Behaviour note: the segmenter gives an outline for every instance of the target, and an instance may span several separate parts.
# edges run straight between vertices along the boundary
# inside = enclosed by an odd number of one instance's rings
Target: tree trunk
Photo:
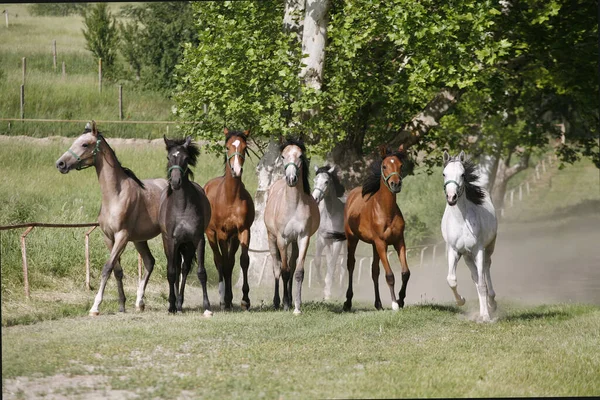
[[[317,90],[321,89],[323,74],[323,70],[325,59],[325,49],[327,37],[327,29],[329,0],[306,0],[306,8],[302,40],[302,53],[309,55],[302,60],[303,66],[299,75],[305,86]]]
[[[505,196],[508,181],[518,173],[528,168],[530,153],[526,152],[521,158],[519,162],[511,167],[509,168],[511,156],[505,159],[500,159],[499,161],[493,188],[491,193],[492,201],[499,216],[500,210],[505,207],[504,200],[504,194]]]

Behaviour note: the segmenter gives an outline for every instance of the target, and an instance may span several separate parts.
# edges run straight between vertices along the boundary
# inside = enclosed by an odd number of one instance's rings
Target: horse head
[[[306,193],[310,195],[310,186],[308,182],[308,161],[305,155],[306,149],[304,144],[301,140],[289,139],[280,145],[280,156],[283,162],[286,182],[288,186],[295,187],[301,178],[303,182],[303,188]]]
[[[247,139],[250,133],[249,130],[243,131],[230,131],[226,128],[224,128],[224,133],[226,137],[226,148],[227,152],[226,155],[227,159],[226,161],[233,177],[241,177],[243,170],[243,166],[247,150]]]
[[[311,196],[317,201],[317,204],[324,199],[326,195],[333,186],[336,196],[339,197],[343,196],[345,190],[336,174],[334,166],[326,165],[320,168],[315,166],[314,188]]]
[[[96,156],[100,151],[100,145],[102,141],[102,136],[97,130],[95,120],[91,124],[87,123],[83,133],[75,140],[71,146],[56,162],[56,166],[59,171],[64,174],[68,173],[71,169],[81,170],[95,165],[96,160]]]
[[[381,165],[381,178],[386,187],[393,193],[395,194],[400,192],[402,188],[402,169],[405,159],[403,149],[403,145],[401,145],[396,152],[391,152],[384,146],[380,146],[380,154],[382,158]]]
[[[164,136],[166,147],[168,154],[167,172],[168,176],[169,184],[172,190],[177,190],[181,188],[181,185],[184,178],[189,179],[189,177],[192,173],[188,166],[195,166],[199,154],[199,150],[196,144],[192,142],[191,136],[181,139],[171,140]]]
[[[465,185],[465,168],[463,164],[466,158],[464,151],[461,151],[457,157],[451,157],[445,150],[443,155],[444,167],[443,173],[444,183],[444,190],[447,202],[450,206],[454,206],[458,201],[458,199],[464,191]]]

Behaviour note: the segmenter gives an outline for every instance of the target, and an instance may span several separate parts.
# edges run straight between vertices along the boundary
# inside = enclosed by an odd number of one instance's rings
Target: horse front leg
[[[218,273],[219,279],[219,291],[220,303],[222,307],[224,305],[224,301],[225,286],[223,270],[223,257],[220,249],[218,243],[217,234],[213,231],[207,231],[207,235],[209,243],[213,253],[213,259]]]
[[[448,246],[448,251],[447,255],[448,263],[448,270],[447,281],[454,295],[457,306],[463,306],[465,303],[465,298],[460,295],[457,290],[457,285],[456,268],[461,256],[457,251],[450,246]]]
[[[351,311],[353,294],[353,273],[355,266],[355,253],[358,242],[358,239],[355,237],[347,234],[348,245],[347,258],[348,280],[348,286],[346,294],[346,300],[343,306],[343,311]]]
[[[250,240],[250,230],[246,229],[240,233],[238,237],[241,245],[240,267],[241,267],[243,278],[242,292],[243,294],[241,302],[241,306],[242,310],[249,311],[251,303],[249,297],[248,271],[249,267],[249,256],[248,252]]]
[[[143,278],[139,281],[136,300],[136,309],[141,312],[144,311],[145,307],[144,297],[146,288],[151,274],[153,270],[155,263],[155,259],[152,255],[149,248],[147,241],[142,242],[133,242],[136,249],[141,256],[143,260],[145,271]]]
[[[480,308],[480,316],[483,322],[491,322],[488,306],[488,289],[486,279],[486,275],[485,260],[485,252],[483,248],[478,250],[475,254],[474,260],[476,265],[478,276],[477,289],[479,298]]]
[[[274,282],[275,282],[273,304],[275,310],[278,310],[280,305],[279,285],[279,281],[281,274],[282,255],[281,254],[277,242],[277,238],[273,235],[269,233],[268,238],[270,252],[273,264],[273,268]]]
[[[197,258],[198,266],[197,275],[200,281],[202,287],[203,293],[203,305],[204,311],[203,315],[208,317],[213,315],[210,304],[208,296],[207,287],[207,274],[205,266],[205,244],[206,240],[204,234],[202,234],[199,241],[196,251],[197,251]]]
[[[228,306],[227,295],[227,279],[229,266],[230,262],[229,245],[229,239],[219,239],[218,244],[222,258],[221,263],[222,261],[221,270],[222,276],[220,276],[219,286],[220,304],[221,310],[231,310]]]
[[[395,278],[387,257],[387,246],[386,242],[382,240],[377,240],[374,244],[385,271],[385,276],[388,287],[390,291],[392,303],[392,308],[395,312],[400,308],[396,298],[395,291],[394,293]]]
[[[229,238],[228,242],[227,251],[227,262],[226,266],[224,270],[225,284],[225,304],[226,310],[233,310],[232,302],[233,298],[232,283],[232,276],[235,263],[235,255],[239,247],[239,241],[236,235]]]
[[[324,245],[323,241],[324,239],[317,233],[317,237],[315,245],[315,253],[314,260],[316,280],[319,284],[322,284],[321,266],[323,250]],[[327,300],[327,285],[325,280],[325,290],[324,295]]]
[[[168,313],[176,313],[176,303],[175,305],[176,298],[174,285],[176,280],[175,277],[175,266],[177,262],[180,262],[180,256],[176,245],[173,239],[167,239],[167,235],[163,234],[162,236],[163,242],[163,247],[165,254],[167,262],[167,275],[169,290],[169,296],[168,300],[169,302]]]
[[[372,246],[373,254],[373,259],[371,267],[372,279],[374,287],[375,301],[374,305],[377,310],[381,310],[383,309],[380,298],[380,293],[378,283],[380,272],[380,265],[379,267],[380,260],[379,255],[377,249],[375,245]]]
[[[404,307],[404,300],[406,296],[406,291],[408,282],[410,278],[410,269],[409,271],[406,255],[406,248],[404,238],[402,235],[401,241],[395,246],[396,251],[398,255],[401,266],[401,274],[402,284],[401,289],[399,293],[399,298],[398,300],[400,309]]]
[[[194,247],[187,245],[183,250],[183,260],[181,272],[181,283],[179,291],[180,295],[176,305],[179,312],[183,312],[184,295],[187,277],[191,269],[192,264],[195,251]]]
[[[302,285],[304,277],[304,264],[306,256],[310,241],[310,236],[306,236],[298,239],[297,246],[297,254],[296,269],[294,274],[296,282],[297,289],[296,289],[294,314],[297,315],[301,314],[301,297]],[[293,256],[296,254],[292,254],[292,258]]]
[[[103,300],[103,294],[108,280],[113,270],[116,266],[120,272],[119,275],[115,269],[115,277],[117,278],[117,282],[119,294],[119,310],[124,313],[125,309],[125,299],[122,281],[123,272],[119,262],[120,257],[126,247],[128,240],[128,236],[123,230],[114,235],[114,240],[105,237],[105,241],[110,250],[110,255],[102,270],[101,279],[99,289],[89,313],[90,316],[99,316],[99,307]]]

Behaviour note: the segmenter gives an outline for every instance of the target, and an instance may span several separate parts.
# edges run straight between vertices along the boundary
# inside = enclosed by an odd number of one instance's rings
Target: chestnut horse
[[[167,185],[166,179],[148,179],[140,181],[131,170],[122,166],[111,148],[98,130],[94,121],[87,124],[83,133],[73,143],[69,149],[56,162],[57,169],[64,175],[73,169],[79,170],[94,166],[96,171],[102,195],[101,206],[98,221],[111,255],[103,267],[100,286],[89,314],[93,316],[99,315],[99,309],[107,281],[114,269],[119,296],[119,311],[125,312],[125,298],[123,286],[123,272],[120,262],[120,258],[128,242],[132,241],[144,261],[145,271],[143,279],[139,283],[136,301],[136,308],[141,311],[145,309],[144,298],[145,289],[155,264],[155,260],[149,249],[147,241],[159,235],[160,231],[158,220],[159,199],[162,191]]]
[[[284,165],[285,177],[277,181],[269,188],[267,201],[265,207],[264,220],[268,234],[269,247],[273,262],[273,269],[275,281],[274,308],[278,309],[280,304],[279,287],[279,277],[283,275],[283,302],[284,310],[288,310],[292,299],[292,274],[296,273],[295,278],[297,284],[294,314],[301,314],[301,289],[304,276],[304,263],[311,236],[317,231],[320,221],[320,213],[316,202],[311,195],[310,187],[308,178],[309,162],[305,155],[305,145],[299,140],[289,139],[279,147]],[[291,254],[288,261],[288,252],[291,244]]]
[[[381,146],[380,151],[381,159],[372,163],[371,170],[362,187],[357,187],[350,192],[347,199],[345,209],[345,232],[348,242],[348,253],[347,264],[349,275],[348,289],[346,295],[347,299],[344,305],[344,311],[350,311],[353,297],[352,278],[355,265],[355,252],[359,240],[371,244],[373,249],[372,276],[375,293],[375,304],[376,309],[382,309],[379,291],[378,280],[380,271],[379,264],[380,259],[384,267],[386,279],[390,291],[393,311],[403,307],[407,284],[410,274],[406,258],[406,249],[404,237],[405,222],[401,212],[396,202],[396,194],[400,192],[402,187],[402,167],[406,160],[406,156],[401,145],[397,152],[392,152]],[[395,278],[387,257],[387,245],[393,245],[399,257],[401,265],[402,286],[397,300],[394,291]]]
[[[195,255],[197,255],[198,267],[197,274],[203,288],[203,304],[205,316],[211,316],[212,313],[207,293],[207,275],[205,267],[205,238],[204,233],[211,218],[211,208],[203,189],[200,185],[190,179],[193,175],[189,167],[196,165],[199,149],[189,136],[184,139],[170,140],[164,137],[168,154],[167,173],[169,180],[169,186],[161,194],[159,213],[159,220],[165,254],[167,259],[167,274],[169,285],[169,312],[174,313],[182,310],[186,280]]]
[[[219,290],[221,307],[227,310],[231,310],[233,297],[232,288],[232,273],[235,263],[235,256],[237,249],[241,245],[240,265],[243,275],[243,279],[241,307],[245,310],[250,309],[249,288],[248,281],[250,229],[255,217],[254,203],[242,180],[243,165],[245,160],[249,131],[229,131],[226,127],[224,131],[226,145],[225,170],[224,176],[217,177],[207,182],[204,188],[212,209],[212,216],[206,232],[208,240],[213,252],[215,264],[219,274]]]

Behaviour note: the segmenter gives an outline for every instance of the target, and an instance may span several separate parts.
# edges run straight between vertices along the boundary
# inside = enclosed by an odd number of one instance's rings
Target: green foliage
[[[87,43],[87,49],[93,53],[95,57],[102,59],[103,70],[108,78],[115,73],[114,69],[115,61],[119,39],[116,24],[116,18],[113,17],[106,3],[97,3],[88,9],[84,16],[84,28],[82,31]]]
[[[61,3],[41,3],[31,4],[27,7],[31,15],[36,16],[68,16],[74,14],[84,14],[88,6],[88,3],[70,2],[65,2]]]
[[[135,74],[135,80],[141,79],[141,83],[149,89],[169,91],[175,87],[175,66],[182,60],[184,43],[190,43],[196,47],[198,43],[191,3],[185,2],[172,2],[142,3],[138,5],[124,7],[120,14],[130,19],[129,23],[121,24],[119,29],[122,40],[120,50],[129,65]]]

